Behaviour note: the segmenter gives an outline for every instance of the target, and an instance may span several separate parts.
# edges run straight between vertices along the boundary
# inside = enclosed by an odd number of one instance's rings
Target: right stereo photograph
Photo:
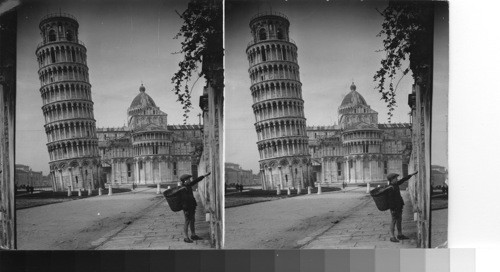
[[[227,0],[225,4],[225,227],[225,249],[320,249],[343,248],[422,248],[447,247],[448,207],[448,117],[449,31],[447,2],[303,1],[276,1],[258,2]]]

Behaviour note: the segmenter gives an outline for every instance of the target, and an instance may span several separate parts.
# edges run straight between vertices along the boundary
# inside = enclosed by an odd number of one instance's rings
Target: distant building
[[[239,164],[231,163],[227,163],[226,161],[225,166],[225,183],[228,184],[232,184],[249,185],[247,186],[255,185],[259,185],[260,181],[257,177],[257,181],[256,179],[256,175],[254,175],[252,170],[243,170]]]
[[[36,188],[43,187],[51,187],[52,185],[48,176],[43,176],[42,171],[32,171],[29,166],[20,164],[15,164],[15,182],[16,186],[21,187],[28,186],[32,186]]]
[[[445,186],[445,185],[448,186],[447,181],[448,175],[448,171],[446,167],[435,165],[431,165],[431,185],[433,188]]]

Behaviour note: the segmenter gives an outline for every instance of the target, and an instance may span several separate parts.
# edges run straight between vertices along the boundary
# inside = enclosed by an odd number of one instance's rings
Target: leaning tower
[[[257,143],[260,156],[260,170],[264,189],[272,189],[276,187],[285,188],[289,187],[302,188],[309,185],[310,159],[306,129],[306,119],[304,115],[304,102],[302,98],[301,84],[299,74],[299,66],[297,60],[297,46],[289,37],[289,21],[285,15],[274,12],[263,14],[258,14],[249,21],[253,40],[248,44],[246,51],[250,66],[249,71],[251,82],[251,92],[253,100],[253,109],[255,117],[255,126],[258,137]]]
[[[60,191],[69,189],[92,189],[97,187],[99,164],[98,144],[91,93],[91,87],[88,77],[88,69],[86,61],[86,47],[78,38],[79,23],[72,15],[59,13],[47,15],[41,19],[39,26],[41,32],[42,42],[37,45],[36,54],[39,67],[38,73],[41,84],[40,91],[43,103],[42,109],[45,120],[45,129],[48,143],[49,161],[54,190]]]

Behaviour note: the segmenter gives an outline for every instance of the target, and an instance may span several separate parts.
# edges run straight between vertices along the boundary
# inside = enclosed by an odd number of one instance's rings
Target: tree
[[[426,78],[432,66],[433,40],[433,29],[434,25],[433,18],[433,3],[426,3],[410,1],[400,2],[393,2],[391,1],[385,9],[380,13],[384,18],[381,31],[377,36],[384,36],[383,43],[383,49],[386,53],[385,57],[381,62],[381,66],[374,76],[374,81],[379,82],[376,88],[381,94],[383,100],[387,103],[389,119],[393,116],[393,112],[396,105],[396,97],[397,83],[394,87],[394,81],[399,73],[402,77],[411,71],[416,82],[423,84],[428,84],[422,79]],[[386,88],[387,80],[389,84],[388,89]],[[406,63],[409,63],[405,68]]]
[[[222,64],[222,6],[220,1],[212,0],[194,0],[189,2],[188,7],[182,14],[177,13],[184,21],[184,22],[175,38],[183,37],[184,39],[180,53],[184,55],[183,59],[179,64],[179,69],[172,78],[172,83],[174,83],[174,91],[177,96],[177,100],[183,105],[184,115],[184,123],[186,123],[191,107],[192,109],[191,92],[188,83],[192,78],[193,74],[197,72],[200,64],[206,65],[208,58],[216,60],[220,59]],[[211,81],[211,70],[203,67],[198,74],[198,78],[204,76],[207,81]],[[207,63],[215,62],[211,60]]]

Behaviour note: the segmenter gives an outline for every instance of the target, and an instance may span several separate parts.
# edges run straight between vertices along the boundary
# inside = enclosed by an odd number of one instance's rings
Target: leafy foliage
[[[432,59],[433,9],[432,3],[427,3],[408,1],[406,2],[390,2],[388,6],[380,13],[384,18],[381,31],[377,36],[384,36],[383,43],[383,49],[386,53],[385,57],[381,62],[381,66],[374,76],[374,81],[379,82],[376,88],[381,94],[383,100],[387,103],[389,119],[390,123],[396,104],[396,95],[397,85],[401,79],[394,85],[397,74],[401,74],[402,79],[411,70],[415,80],[419,80],[431,65]],[[409,65],[405,67],[402,66],[407,63],[407,59],[409,61]],[[386,87],[388,82],[388,90]]]
[[[184,114],[183,115],[185,124],[189,116],[188,114],[192,108],[191,95],[191,91],[188,84],[192,77],[196,72],[198,77],[207,76],[207,72],[204,68],[197,72],[200,64],[210,55],[213,41],[220,39],[222,44],[222,6],[220,1],[210,0],[193,0],[189,2],[188,7],[182,14],[177,14],[185,21],[174,39],[183,38],[182,47],[180,53],[184,55],[183,59],[179,64],[179,69],[171,79],[174,84],[174,91],[177,96],[177,100],[183,105]],[[220,49],[222,52],[222,45]]]

